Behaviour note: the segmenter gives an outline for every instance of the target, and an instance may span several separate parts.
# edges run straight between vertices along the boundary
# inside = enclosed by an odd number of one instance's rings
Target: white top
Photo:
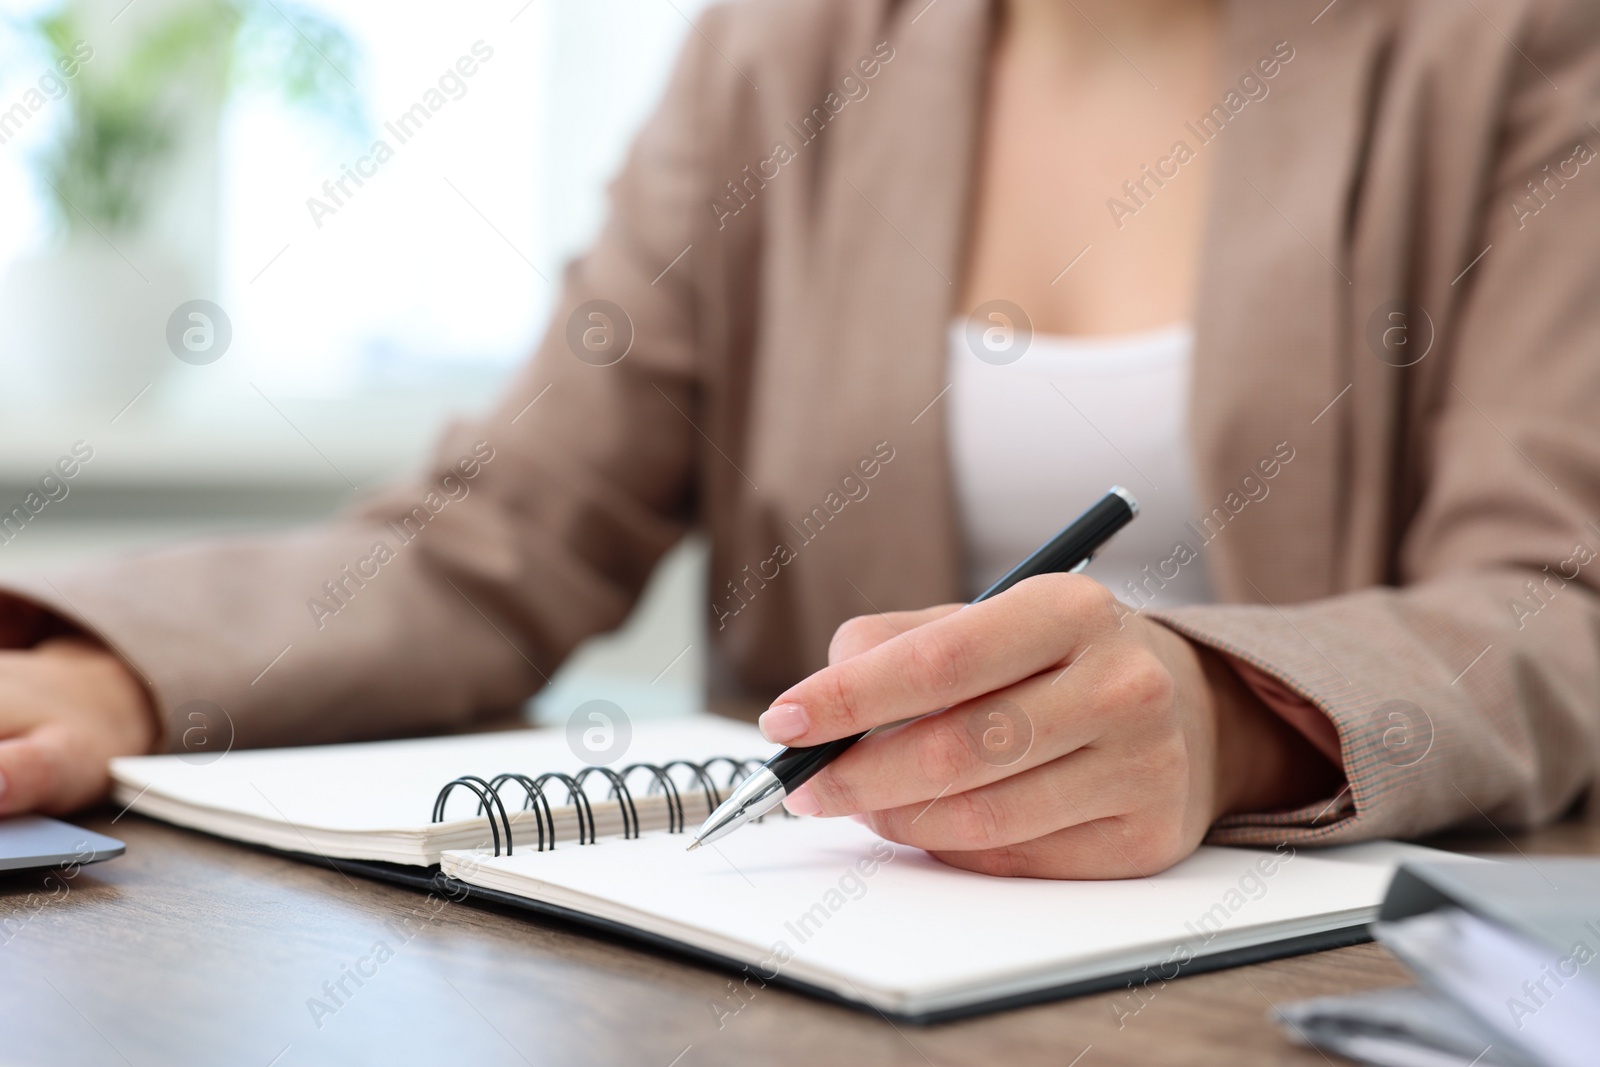
[[[968,323],[963,318],[952,325],[949,348],[950,392],[948,399],[955,488],[967,552],[966,575],[969,596],[976,596],[1117,483],[1139,499],[1140,516],[1113,539],[1086,571],[1132,606],[1162,608],[1211,600],[1201,543],[1184,525],[1200,516],[1186,430],[1193,336],[1187,323],[1142,333],[1086,338],[1034,334],[1019,358],[987,350],[980,360],[968,340]],[[1181,541],[1199,551],[1200,556],[1174,552]]]

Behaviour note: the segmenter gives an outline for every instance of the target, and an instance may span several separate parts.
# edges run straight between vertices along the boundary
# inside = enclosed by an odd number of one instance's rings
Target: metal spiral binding
[[[464,786],[478,796],[481,804],[486,806],[492,798],[494,808],[498,810],[501,822],[498,827],[491,810],[489,821],[496,857],[500,854],[501,825],[504,829],[507,856],[511,854],[511,830],[504,806],[495,788],[479,777],[469,775],[459,777],[446,784],[437,796],[433,811],[432,822],[443,822],[446,800],[456,786]]]
[[[622,776],[608,767],[595,765],[585,767],[575,778],[581,787],[590,774],[599,773],[612,784],[608,799],[615,797],[620,799],[619,807],[623,818],[623,839],[636,838],[640,835],[640,822],[631,792],[627,787]]]
[[[534,777],[512,772],[502,773],[487,781],[475,775],[460,776],[443,786],[434,803],[432,823],[444,822],[446,801],[456,786],[464,787],[478,798],[476,814],[488,816],[495,857],[499,855],[503,836],[506,856],[513,854],[513,836],[510,818],[500,790],[513,782],[524,794],[521,811],[533,811],[539,852],[557,847],[554,808],[545,790],[552,779],[566,787],[565,803],[577,809],[579,845],[596,843],[597,823],[585,782],[592,775],[599,775],[610,783],[606,800],[618,799],[622,818],[624,839],[639,837],[641,827],[633,792],[626,781],[641,770],[650,776],[646,795],[663,794],[668,798],[668,833],[682,833],[688,825],[683,798],[671,772],[684,767],[707,798],[707,815],[720,805],[725,795],[764,762],[760,759],[739,759],[720,755],[699,763],[679,759],[660,765],[639,762],[617,771],[605,766],[586,766],[574,776],[552,771]],[[725,763],[729,769],[727,779],[719,789],[712,770]]]

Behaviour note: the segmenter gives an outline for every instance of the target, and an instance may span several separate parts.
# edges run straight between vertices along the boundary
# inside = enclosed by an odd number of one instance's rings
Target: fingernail
[[[769,708],[759,717],[758,724],[763,735],[769,742],[783,744],[802,736],[810,727],[804,707],[797,704],[785,703]]]
[[[802,785],[794,792],[789,794],[784,801],[785,808],[792,814],[798,816],[816,816],[821,810],[821,806],[808,785]]]

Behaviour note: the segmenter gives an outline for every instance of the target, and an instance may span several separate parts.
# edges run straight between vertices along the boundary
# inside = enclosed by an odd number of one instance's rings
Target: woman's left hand
[[[1121,605],[1109,590],[1085,576],[1061,574],[1034,577],[981,604],[853,618],[836,631],[827,666],[783,693],[760,718],[767,739],[789,745],[814,745],[892,722],[899,724],[860,741],[785,801],[796,815],[857,816],[886,839],[925,849],[951,865],[998,875],[1056,878],[1112,878],[1154,874],[1190,854],[1221,814],[1309,803],[1339,777],[1332,765],[1256,697],[1216,655]]]

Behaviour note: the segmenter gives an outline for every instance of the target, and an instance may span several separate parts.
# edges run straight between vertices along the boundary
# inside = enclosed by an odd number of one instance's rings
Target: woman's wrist
[[[162,728],[149,693],[142,681],[121,657],[100,642],[85,636],[46,639],[34,648],[33,653],[75,676],[74,690],[82,705],[100,725],[108,742],[121,754],[147,754],[153,752],[162,734]]]
[[[1316,748],[1301,732],[1266,704],[1230,665],[1225,656],[1204,646],[1193,645],[1211,696],[1216,726],[1215,817],[1241,813],[1291,810],[1334,795],[1342,780],[1342,771]]]
[[[64,662],[80,679],[88,706],[103,712],[111,738],[118,748],[145,753],[152,752],[164,733],[149,691],[133,669],[104,643],[66,619],[34,603],[0,592],[0,649],[29,650],[51,662]]]

